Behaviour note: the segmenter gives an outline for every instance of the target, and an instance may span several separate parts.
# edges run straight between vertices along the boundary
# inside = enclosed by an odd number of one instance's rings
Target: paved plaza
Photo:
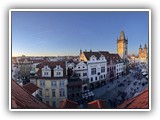
[[[134,69],[129,71],[132,71],[126,76],[124,76],[118,79],[114,79],[113,82],[110,82],[103,86],[94,90],[93,89],[93,93],[95,94],[95,99],[99,99],[106,100],[109,108],[114,108],[119,104],[132,97],[142,92],[143,90],[148,88],[148,80],[142,74],[139,70]]]

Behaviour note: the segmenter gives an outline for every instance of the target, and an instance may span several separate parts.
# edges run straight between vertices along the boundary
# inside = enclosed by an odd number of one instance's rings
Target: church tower
[[[144,50],[144,56],[146,60],[148,56],[147,48],[147,45],[145,43]]]
[[[141,45],[140,43],[139,52],[139,59],[142,55],[143,50]]]
[[[147,62],[148,57],[147,46],[145,43],[144,48],[140,47],[142,46],[140,45],[139,51],[139,55],[138,58],[139,56],[139,61],[142,62]]]
[[[125,38],[125,36],[124,31],[121,31],[119,39],[117,39],[117,52],[122,59],[126,59],[128,54],[128,39]]]

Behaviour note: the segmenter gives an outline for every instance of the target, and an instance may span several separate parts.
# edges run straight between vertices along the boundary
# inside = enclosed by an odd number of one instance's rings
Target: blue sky
[[[84,50],[88,50],[92,49],[92,51],[97,51],[104,50],[116,53],[117,49],[117,39],[119,36],[122,29],[125,33],[125,36],[128,37],[128,52],[137,54],[140,43],[143,47],[146,42],[148,47],[148,12],[12,12],[12,56],[25,55],[31,55],[40,56],[38,55],[47,56],[70,55],[78,55],[80,49]]]

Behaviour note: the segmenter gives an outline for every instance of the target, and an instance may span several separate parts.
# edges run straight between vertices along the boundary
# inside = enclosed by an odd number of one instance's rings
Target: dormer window
[[[56,67],[54,69],[54,77],[63,77],[63,69],[60,65],[56,65]]]
[[[96,59],[96,58],[93,54],[90,58],[91,61],[95,61]]]
[[[48,65],[45,65],[42,69],[42,77],[51,77],[51,67],[50,69]]]
[[[48,76],[48,72],[44,72],[45,77],[47,74]]]

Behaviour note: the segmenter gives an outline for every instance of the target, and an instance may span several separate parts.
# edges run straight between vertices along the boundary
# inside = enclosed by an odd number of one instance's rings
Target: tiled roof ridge
[[[22,87],[32,94],[33,93],[40,88],[36,85],[30,82],[26,84],[22,86]],[[33,91],[32,92],[32,90],[33,90]]]
[[[66,103],[67,101],[78,105],[78,103],[74,101],[67,99],[65,99]]]
[[[133,108],[133,105],[136,109],[136,107],[139,108],[140,107],[139,102],[140,104],[141,102],[141,108],[144,108],[147,106],[144,107],[144,104],[148,105],[147,101],[148,103],[148,96],[149,92],[148,94],[148,88],[142,91],[142,92],[135,96],[129,99],[124,101],[123,103],[118,106],[118,108],[127,108],[125,107],[130,108],[131,108],[131,105]],[[144,97],[146,101],[144,102],[144,101]],[[142,103],[143,101],[144,103],[143,102],[143,106],[142,107]],[[138,105],[139,107],[138,107],[134,105]]]
[[[24,86],[22,86],[18,84],[17,84],[15,80],[11,80],[14,82],[21,88],[26,92],[29,94],[30,94],[29,91],[24,88],[22,87]]]
[[[15,83],[16,84],[21,88],[30,96],[33,98],[34,98],[38,101],[44,104],[50,108],[52,107],[50,106],[42,101],[41,101],[37,98],[30,94],[29,91],[28,91],[24,88],[18,84],[17,84],[15,80],[12,79],[13,83],[14,81]],[[14,96],[13,95],[13,97],[14,97]],[[16,101],[15,100],[15,102],[16,102]],[[21,105],[21,102],[20,103]]]
[[[137,95],[132,98],[135,98],[148,91],[148,88],[147,88],[141,92]]]
[[[101,108],[102,107],[99,100],[95,101],[97,102],[99,108]]]

